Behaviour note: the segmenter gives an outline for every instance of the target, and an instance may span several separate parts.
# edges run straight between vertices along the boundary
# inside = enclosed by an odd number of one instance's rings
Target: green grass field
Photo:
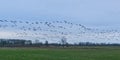
[[[78,48],[73,48],[75,49],[71,48],[64,48],[66,49],[62,48],[0,48],[0,60],[120,60],[120,47],[87,47],[83,48],[85,47],[82,47]]]

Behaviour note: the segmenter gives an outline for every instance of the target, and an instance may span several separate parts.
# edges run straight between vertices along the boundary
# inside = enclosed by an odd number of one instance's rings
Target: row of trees
[[[67,42],[67,38],[63,37],[60,42],[61,43],[49,43],[49,41],[45,41],[44,43],[40,42],[37,41],[36,43],[32,43],[32,41],[31,40],[27,40],[15,39],[0,39],[0,47],[68,47],[81,46],[120,46],[120,44],[116,44],[102,43],[97,43],[85,42],[81,42],[77,44],[71,44]]]
[[[66,41],[63,41],[61,40],[62,43],[50,43],[47,41],[44,42],[46,43],[36,43],[38,44],[34,43],[34,44],[40,46],[52,47],[50,46],[54,47],[52,46],[57,47],[72,47],[77,46],[75,47],[80,46],[120,46],[120,44],[116,43],[98,43],[86,42],[82,42],[71,44]]]

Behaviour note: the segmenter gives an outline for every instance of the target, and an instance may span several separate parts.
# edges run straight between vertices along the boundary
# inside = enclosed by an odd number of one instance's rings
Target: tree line
[[[40,42],[32,43],[32,41],[30,40],[16,39],[0,39],[0,47],[76,47],[79,46],[77,47],[82,46],[120,46],[120,44],[114,43],[99,43],[85,42],[81,42],[73,44],[68,43],[66,39],[67,38],[62,38],[60,42],[61,43],[49,43],[49,41],[45,41],[44,43]]]

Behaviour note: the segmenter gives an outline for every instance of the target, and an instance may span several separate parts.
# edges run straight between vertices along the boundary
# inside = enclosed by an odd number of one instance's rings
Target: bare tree
[[[67,38],[66,37],[62,37],[61,39],[61,43],[63,47],[67,44]]]
[[[48,41],[46,39],[45,44],[45,46],[48,47],[49,45]]]

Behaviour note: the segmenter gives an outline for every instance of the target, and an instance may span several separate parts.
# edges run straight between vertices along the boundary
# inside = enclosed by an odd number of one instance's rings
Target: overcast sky
[[[115,31],[119,30],[118,26],[120,26],[120,0],[0,0],[0,20],[10,20],[8,21],[15,20],[22,20],[25,22],[24,20],[31,20],[31,22],[35,20],[37,21],[40,20],[49,20],[47,21],[56,20],[67,20],[74,23],[74,22],[79,23],[89,28],[92,28],[98,31],[100,31],[96,29],[100,29],[101,32],[104,31],[102,32],[106,31],[106,32],[102,34],[103,33],[93,33],[96,31],[92,31],[90,34],[89,31],[88,31],[85,30],[86,34],[79,33],[81,34],[80,36],[76,35],[73,35],[76,34],[79,32],[77,31],[83,31],[81,30],[73,30],[78,28],[79,27],[75,27],[76,25],[74,27],[74,28],[68,30],[64,30],[64,32],[73,32],[73,34],[71,34],[65,35],[67,36],[69,41],[73,42],[74,39],[76,41],[74,42],[83,41],[100,42],[113,42],[115,43],[119,41],[120,37],[119,38],[120,33],[114,31],[113,29],[116,28]],[[20,33],[24,32],[20,30],[15,28],[16,29],[9,27],[13,24],[4,23],[0,22],[1,27],[2,26],[0,29],[0,38],[20,38],[22,37],[18,37],[16,34],[16,32]],[[32,34],[34,34],[34,32],[32,31],[26,31],[28,34],[29,36],[31,33],[31,36],[28,37],[23,34],[20,35],[24,36],[21,38],[29,38],[29,39],[34,38],[36,39],[36,34],[34,37]],[[27,27],[27,26],[26,24],[18,24],[17,28],[18,27],[23,25]],[[111,33],[108,31],[109,29],[113,31],[115,33]],[[51,39],[51,40],[55,39],[53,37],[55,37],[59,36],[59,34],[52,37],[53,39]],[[49,41],[49,38],[45,36],[44,35],[42,36],[43,38],[46,37]],[[3,27],[3,26],[8,25],[8,28]],[[46,31],[41,32],[41,31],[39,32],[44,34],[45,32]],[[60,24],[62,25],[66,27],[68,26],[66,25]],[[52,36],[52,35],[48,33],[47,31],[48,35]],[[42,26],[42,28],[45,28],[45,26]],[[107,28],[106,26],[111,26]],[[39,38],[40,36],[43,34],[40,34]],[[58,25],[57,23],[55,26]],[[28,26],[28,27],[32,27],[30,26]],[[61,34],[60,36],[62,37]],[[37,27],[36,25],[35,27]],[[76,31],[77,33],[75,33]],[[37,19],[39,20],[36,20]],[[59,29],[58,30],[59,32]]]
[[[48,16],[67,16],[71,18],[73,18],[73,20],[78,21],[82,24],[99,25],[112,25],[119,24],[120,20],[120,0],[0,0],[0,16],[17,16],[22,15],[22,16],[26,15],[37,16],[43,15]]]

